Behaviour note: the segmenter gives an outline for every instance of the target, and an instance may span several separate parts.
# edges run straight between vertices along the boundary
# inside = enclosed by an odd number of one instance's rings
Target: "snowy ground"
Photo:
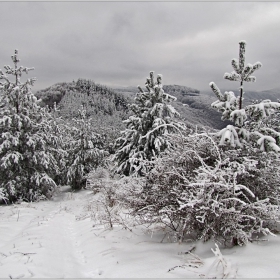
[[[210,248],[215,249],[215,245],[212,241],[205,244],[189,242],[181,244],[168,242],[163,233],[146,234],[141,228],[135,228],[132,232],[116,226],[113,230],[107,230],[99,225],[95,225],[93,220],[89,217],[93,195],[90,191],[85,190],[72,194],[69,189],[63,188],[53,200],[36,203],[26,203],[10,206],[0,206],[0,278],[139,278],[200,278],[222,277],[222,267],[220,263],[217,268],[217,259]],[[269,236],[267,241],[251,243],[243,247],[236,247],[229,249],[220,249],[228,266],[228,276],[239,278],[280,278],[280,238]],[[194,246],[193,254],[184,254]]]

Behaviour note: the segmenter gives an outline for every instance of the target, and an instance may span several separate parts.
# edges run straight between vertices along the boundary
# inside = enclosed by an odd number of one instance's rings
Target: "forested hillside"
[[[58,83],[36,93],[37,97],[42,99],[41,106],[48,106],[52,108],[55,102],[59,109],[59,115],[67,119],[77,116],[79,110],[83,105],[86,110],[88,116],[93,116],[96,123],[107,123],[110,127],[115,123],[115,127],[124,128],[122,121],[129,115],[128,104],[132,103],[138,91],[137,87],[108,88],[107,86],[101,85],[89,80],[81,79],[76,82],[66,83]],[[190,126],[206,126],[218,129],[225,127],[226,122],[221,121],[220,114],[212,108],[209,99],[200,94],[200,90],[189,87],[177,85],[163,85],[164,91],[176,97],[177,101],[173,103],[175,108],[180,114],[180,118]],[[212,96],[213,101],[216,99]]]
[[[60,115],[64,118],[71,118],[77,116],[79,110],[83,105],[86,110],[88,116],[93,116],[99,130],[101,123],[106,126],[122,129],[124,128],[122,121],[129,115],[128,104],[132,103],[138,91],[138,87],[122,87],[110,88],[104,85],[98,84],[90,80],[82,79],[78,79],[77,82],[66,83],[64,82],[53,85],[36,93],[37,97],[42,99],[41,106],[47,106],[52,108],[55,102],[60,109]],[[163,85],[164,91],[175,96],[178,100],[172,104],[180,114],[180,118],[186,123],[191,126],[205,126],[211,128],[220,129],[231,123],[230,121],[222,121],[219,113],[211,107],[211,103],[215,101],[216,97],[210,92],[200,92],[200,90],[185,86],[179,85]],[[249,104],[254,100],[260,100],[269,99],[276,102],[280,97],[280,91],[276,89],[273,89],[259,92],[253,91],[246,91],[244,95],[244,104]],[[235,92],[238,93],[237,89]]]
[[[36,96],[41,99],[41,106],[48,106],[52,109],[56,103],[58,117],[59,116],[71,122],[73,118],[79,117],[79,110],[84,109],[87,118],[91,118],[90,122],[93,131],[97,133],[103,133],[106,137],[104,145],[108,147],[125,127],[122,121],[127,118],[129,112],[128,105],[131,102],[130,99],[106,86],[98,84],[90,80],[83,79],[79,79],[70,83],[66,83],[64,82],[53,85],[43,90],[37,91]]]
[[[225,127],[229,122],[222,121],[219,113],[211,107],[211,102],[215,102],[215,96],[212,94],[207,95],[201,94],[199,90],[190,87],[179,85],[163,85],[163,90],[168,93],[176,97],[177,99],[173,104],[174,108],[180,113],[180,118],[187,124],[191,126],[206,126],[212,128],[219,129]],[[115,91],[122,94],[131,100],[133,99],[138,91],[137,87],[125,87],[121,88],[114,88]]]
[[[66,118],[72,117],[77,115],[77,109],[80,109],[81,104],[85,108],[89,116],[101,113],[105,115],[113,115],[117,111],[127,111],[128,107],[127,108],[128,100],[124,96],[103,85],[98,84],[90,80],[82,79],[78,79],[77,82],[74,81],[70,83],[59,83],[37,92],[36,96],[42,100],[42,107],[47,105],[52,108],[55,103],[61,107],[61,115]]]

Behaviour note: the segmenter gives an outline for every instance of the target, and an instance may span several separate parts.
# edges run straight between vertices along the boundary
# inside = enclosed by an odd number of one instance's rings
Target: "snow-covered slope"
[[[95,214],[91,203],[95,196],[88,190],[72,193],[68,187],[62,187],[52,201],[43,201],[36,203],[25,203],[0,207],[0,278],[141,278],[199,278],[222,277],[222,264],[218,263],[219,258],[214,255],[210,248],[215,249],[215,245],[212,241],[206,243],[190,241],[180,244],[171,241],[166,238],[164,232],[159,232],[155,229],[149,234],[141,227],[132,228],[132,232],[117,225],[111,230],[96,224],[92,218]],[[280,278],[279,262],[280,252],[280,240],[278,236],[265,238],[270,241],[261,241],[242,247],[236,247],[229,249],[221,249],[225,263],[227,267],[223,273],[229,277],[246,278]],[[190,254],[186,253],[193,248]]]

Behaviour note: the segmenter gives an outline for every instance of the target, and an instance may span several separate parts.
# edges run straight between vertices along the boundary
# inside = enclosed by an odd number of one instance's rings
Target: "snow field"
[[[90,204],[94,196],[89,190],[83,190],[72,194],[69,189],[64,186],[52,201],[44,201],[37,203],[25,203],[9,206],[0,206],[0,278],[140,278],[206,278],[222,276],[222,265],[214,262],[218,260],[210,249],[215,249],[214,242],[188,242],[180,244],[172,242],[164,237],[164,233],[155,230],[152,234],[147,234],[142,226],[135,227],[130,231],[124,229],[120,226],[116,226],[111,230],[107,230],[102,226],[94,223],[90,216],[92,216]],[[250,243],[246,246],[220,250],[229,267],[229,277],[244,278],[280,278],[279,258],[280,254],[280,244],[279,237],[270,237],[265,237],[268,241]],[[195,246],[195,250],[190,254],[185,253]]]

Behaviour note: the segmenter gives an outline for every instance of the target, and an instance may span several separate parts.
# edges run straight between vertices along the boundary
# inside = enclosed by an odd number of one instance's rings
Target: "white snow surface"
[[[211,241],[204,243],[200,241],[195,242],[191,240],[180,244],[167,239],[164,232],[154,230],[152,234],[144,230],[144,226],[137,226],[130,231],[117,225],[112,229],[105,229],[103,225],[98,225],[89,217],[92,213],[91,202],[94,196],[92,192],[87,190],[72,193],[68,187],[62,187],[53,200],[34,203],[25,203],[0,206],[0,278],[140,278],[205,278],[222,277],[222,264],[217,264],[218,259],[211,250],[216,248],[215,243]],[[228,277],[243,278],[280,278],[280,237],[264,236],[267,241],[261,241],[250,243],[246,246],[226,249],[219,245],[221,252],[230,272]],[[185,253],[195,246],[191,254]]]

